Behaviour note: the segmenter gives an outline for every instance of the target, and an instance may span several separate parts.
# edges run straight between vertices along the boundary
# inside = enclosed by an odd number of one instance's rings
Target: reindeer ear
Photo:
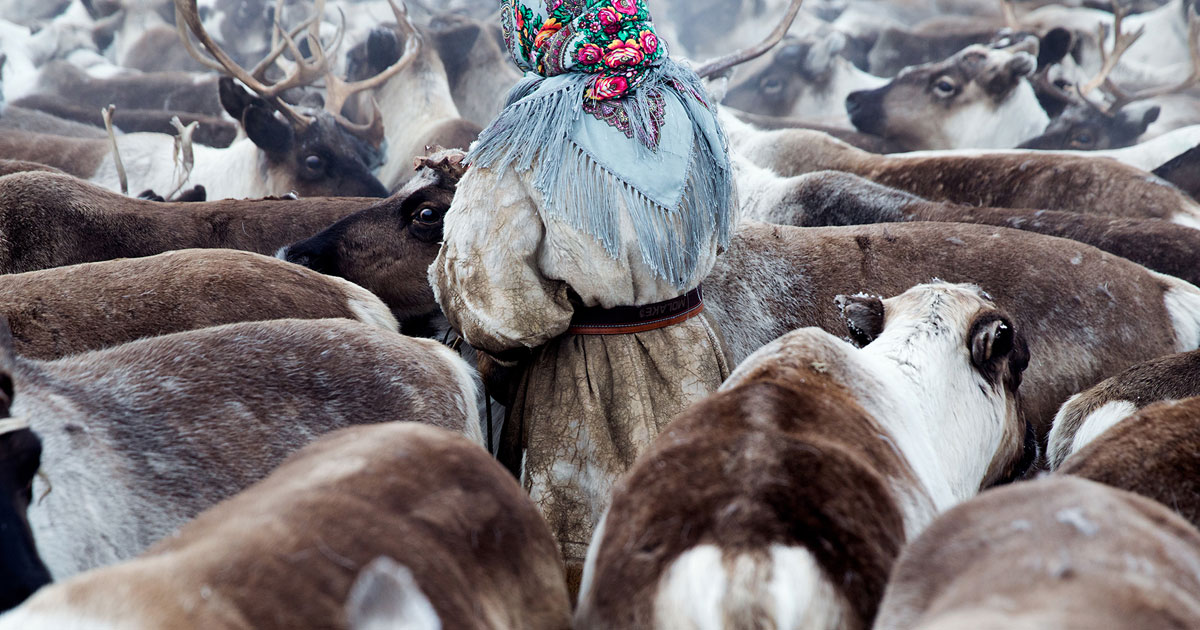
[[[988,380],[995,380],[1000,374],[1001,367],[1007,365],[1008,375],[1013,381],[1013,385],[1019,385],[1021,374],[1028,364],[1029,356],[1027,346],[1009,319],[996,313],[976,319],[972,327],[969,341],[972,363]]]
[[[1048,66],[1061,62],[1071,50],[1073,43],[1073,37],[1070,31],[1057,26],[1040,39],[1037,62],[1037,69],[1041,70]]]
[[[838,307],[842,318],[846,321],[852,340],[861,347],[867,345],[882,333],[884,325],[884,306],[881,299],[876,296],[854,295],[856,296],[837,295],[834,302]]]
[[[242,116],[242,123],[248,137],[259,147],[269,153],[283,153],[290,150],[294,142],[294,133],[290,124],[280,120],[276,117],[273,109],[263,104],[254,103],[246,108]]]
[[[1143,114],[1140,124],[1141,133],[1145,133],[1145,132],[1149,125],[1157,121],[1161,113],[1161,106],[1155,105],[1145,110]]]
[[[229,77],[221,77],[218,82],[218,94],[220,103],[227,113],[237,121],[241,121],[245,109],[257,99],[245,89],[236,83]]]

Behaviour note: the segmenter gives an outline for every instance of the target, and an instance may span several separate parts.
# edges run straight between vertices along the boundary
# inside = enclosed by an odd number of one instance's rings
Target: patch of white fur
[[[675,560],[661,578],[655,598],[655,627],[661,630],[721,630],[723,626],[722,603],[729,591],[729,577],[722,562],[722,551],[714,545],[700,545],[687,550]]]
[[[115,623],[91,618],[81,615],[77,615],[65,610],[32,610],[27,607],[21,606],[0,616],[0,630],[151,630],[151,628],[138,623],[129,622]]]
[[[1200,217],[1196,214],[1179,212],[1171,216],[1170,221],[1176,224],[1195,229],[1200,230]]]
[[[335,276],[323,276],[334,284],[340,285],[345,292],[348,307],[358,320],[364,323],[375,326],[391,332],[399,332],[399,324],[389,308],[374,294],[368,290],[356,284]]]
[[[1064,458],[1077,452],[1118,423],[1136,413],[1138,409],[1132,402],[1124,400],[1115,400],[1109,402],[1092,412],[1085,418],[1073,437],[1071,441],[1069,450],[1063,455]]]
[[[199,144],[194,145],[194,167],[186,181],[174,160],[174,137],[168,134],[154,133],[130,133],[119,136],[117,141],[121,160],[128,178],[129,193],[135,195],[150,188],[160,195],[168,195],[182,182],[187,186],[204,185],[209,200],[232,198],[256,198],[274,194],[286,194],[288,190],[274,190],[268,173],[260,165],[261,151],[249,138],[241,137],[225,148],[214,148]],[[121,192],[114,156],[110,153],[105,156],[97,170],[88,181],[115,192]]]
[[[350,592],[346,607],[350,630],[441,630],[442,624],[433,606],[418,584],[410,570],[386,557],[381,557],[374,560],[361,571]]]
[[[797,630],[811,628],[838,628],[842,626],[846,604],[838,591],[828,580],[816,560],[807,549],[773,544],[770,550],[772,571],[770,581],[766,588],[774,603],[773,614],[775,628],[779,630]]]
[[[909,464],[918,481],[916,488],[905,478],[891,480],[893,494],[902,507],[907,536],[915,537],[936,514],[976,494],[1005,435],[1008,401],[1002,387],[992,387],[971,364],[966,335],[975,312],[991,306],[977,287],[942,283],[916,286],[903,294],[884,301],[886,318],[884,333],[861,350],[817,328],[798,329],[755,351],[735,369],[720,389],[728,389],[740,383],[763,361],[782,361],[794,364],[804,361],[820,361],[831,378],[850,389],[856,400],[884,428],[879,437]]]
[[[1187,282],[1168,275],[1152,272],[1159,280],[1171,287],[1164,294],[1164,305],[1168,313],[1175,335],[1177,352],[1189,351],[1200,347],[1200,288]]]
[[[459,386],[460,395],[458,405],[465,418],[464,435],[473,442],[487,449],[486,441],[481,426],[477,401],[481,384],[481,379],[477,371],[469,365],[455,352],[448,347],[436,341],[420,339],[436,352],[441,354],[451,369]]]
[[[998,105],[994,105],[989,98],[953,110],[945,119],[941,127],[943,147],[950,148],[1001,149],[1014,147],[1041,134],[1049,123],[1049,118],[1038,102],[1032,87],[1027,80],[1021,79],[1012,92]]]
[[[1079,414],[1074,408],[1079,405],[1083,394],[1078,392],[1061,405],[1054,418],[1048,437],[1046,457],[1050,469],[1056,469],[1068,455],[1077,427],[1070,427],[1071,419]]]

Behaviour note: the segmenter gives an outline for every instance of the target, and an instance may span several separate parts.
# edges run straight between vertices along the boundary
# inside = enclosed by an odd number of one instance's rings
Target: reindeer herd
[[[739,229],[704,282],[706,314],[719,330],[732,374],[718,391],[672,420],[615,487],[591,505],[597,528],[578,582],[569,579],[547,524],[498,453],[510,391],[446,323],[427,280],[473,139],[502,108],[519,74],[507,57],[494,0],[0,0],[0,611],[0,630],[200,628],[594,628],[1063,629],[1200,628],[1200,88],[1200,2],[1186,0],[768,0],[649,0],[662,39],[706,79],[731,151],[741,215]]]

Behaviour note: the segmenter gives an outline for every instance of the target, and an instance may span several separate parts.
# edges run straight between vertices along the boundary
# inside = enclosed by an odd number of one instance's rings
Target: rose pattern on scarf
[[[505,39],[514,60],[521,69],[548,77],[571,71],[595,76],[585,96],[594,101],[618,99],[637,87],[646,71],[666,55],[656,34],[644,0],[551,0],[544,3],[533,0],[503,0],[501,13]],[[541,16],[532,6],[546,6],[549,16]]]

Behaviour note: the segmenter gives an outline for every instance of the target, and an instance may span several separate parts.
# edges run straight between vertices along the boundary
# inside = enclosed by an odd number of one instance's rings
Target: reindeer
[[[1063,477],[1043,479],[992,490],[945,513],[908,546],[894,567],[874,630],[947,630],[965,628],[984,630],[1033,630],[1043,628],[1067,630],[1126,630],[1132,628],[1200,628],[1200,532],[1160,504],[1142,497],[1082,479]]]
[[[719,627],[744,629],[765,627],[869,629],[891,566],[905,541],[916,537],[937,514],[974,495],[982,487],[1020,474],[1030,460],[1022,446],[1027,427],[1018,410],[1017,391],[1029,355],[1019,329],[976,286],[934,284],[917,286],[892,299],[839,296],[837,301],[860,348],[818,328],[801,328],[769,343],[742,362],[715,394],[688,409],[672,422],[615,488],[611,506],[598,527],[588,552],[575,627],[583,629]]]
[[[859,150],[826,134],[802,129],[758,130],[722,110],[719,120],[727,133],[731,149],[758,165],[786,177],[822,170],[840,170],[932,200],[981,206],[1076,211],[1130,218],[1161,218],[1192,227],[1200,227],[1200,204],[1166,182],[1148,175],[1144,170],[1081,152],[1065,155],[1034,151],[960,151],[889,155],[881,156]]]
[[[327,71],[329,62],[312,31],[315,17],[300,25],[311,29],[305,38],[315,50],[313,60],[303,59],[292,33],[277,27],[279,42],[262,62],[249,72],[237,64],[207,35],[198,17],[195,0],[177,0],[177,25],[186,48],[210,68],[218,69],[253,89],[255,95],[236,85],[229,76],[219,80],[219,98],[226,112],[239,121],[247,135],[224,149],[196,146],[195,165],[189,180],[205,186],[211,198],[258,197],[296,192],[306,196],[386,196],[387,191],[369,171],[369,164],[376,159],[375,145],[382,141],[378,110],[371,123],[354,123],[340,114],[341,105],[358,86],[338,86],[336,77]],[[109,143],[26,136],[12,138],[0,133],[0,156],[45,162],[112,190],[120,190],[117,163]],[[175,139],[164,134],[125,134],[115,141],[126,170],[135,174],[134,189],[173,190],[181,184],[172,159]],[[322,78],[329,87],[325,111],[306,114],[292,107],[279,96],[286,90],[311,83]],[[269,84],[261,77],[287,50],[297,59],[282,80]],[[190,30],[213,59],[202,56],[191,43],[186,31]]]
[[[395,332],[399,325],[389,309],[374,295],[357,285],[258,254],[222,249],[174,251],[142,258],[130,258],[0,276],[0,315],[8,320],[17,354],[32,359],[51,359],[114,346],[142,338],[231,323],[292,318],[296,319],[349,318]]]
[[[134,560],[86,573],[43,589],[21,607],[0,618],[3,630],[60,630],[66,627],[296,629],[444,628],[562,630],[569,628],[570,607],[555,542],[534,504],[507,471],[478,446],[447,431],[408,421],[338,430],[294,454],[265,479],[209,509]]]
[[[814,34],[804,38],[790,37],[781,43],[776,51],[760,63],[748,63],[746,78],[731,86],[722,104],[750,113],[782,117],[790,117],[848,127],[849,121],[843,104],[851,92],[873,89],[885,84],[888,80],[859,71],[851,62],[840,54],[848,42],[846,36],[838,31],[830,31],[822,36]]]
[[[1103,431],[1077,449],[1057,466],[1055,473],[1085,478],[1156,500],[1187,520],[1194,526],[1200,527],[1200,457],[1195,446],[1200,442],[1200,398],[1194,396],[1176,400],[1167,400],[1145,406]],[[1194,370],[1196,361],[1193,356],[1188,367]]]
[[[1041,132],[1049,121],[1027,78],[1037,69],[1035,57],[1028,53],[994,49],[981,45],[972,45],[944,61],[907,68],[881,88],[853,92],[845,99],[846,110],[856,129],[898,141],[909,150],[961,148],[1012,148]]]
[[[407,166],[415,156],[424,155],[430,146],[467,149],[481,130],[480,125],[462,118],[451,91],[445,67],[436,50],[426,43],[427,35],[419,31],[405,15],[397,14],[397,29],[382,27],[374,29],[360,51],[352,50],[349,77],[368,75],[376,69],[390,63],[399,68],[384,81],[372,81],[370,85],[374,90],[374,101],[388,103],[391,114],[384,122],[384,132],[389,144],[388,155],[379,172],[379,178],[389,190],[397,191],[408,182],[413,172]],[[394,61],[402,48],[404,63]]]
[[[261,479],[291,453],[328,431],[354,425],[398,421],[421,422],[460,432],[481,446],[483,441],[475,405],[476,376],[456,354],[437,341],[406,337],[347,319],[285,320],[233,324],[160,336],[51,361],[36,361],[15,355],[7,330],[0,340],[0,368],[14,392],[12,415],[27,418],[42,440],[45,483],[35,481],[34,494],[50,493],[30,507],[29,517],[40,554],[56,579],[131,557],[209,507]]]
[[[1200,395],[1200,351],[1191,351],[1156,358],[1135,365],[1073,396],[1064,403],[1056,415],[1050,435],[1047,453],[1048,466],[1052,469],[1059,468],[1068,457],[1082,449],[1115,426],[1157,402],[1191,398]]]
[[[848,173],[833,171],[820,171],[790,178],[780,178],[739,158],[735,158],[735,167],[742,190],[741,209],[743,218],[801,227],[839,226],[911,221],[959,222],[1007,227],[1075,240],[1127,259],[1159,272],[1177,277],[1193,284],[1200,284],[1200,270],[1197,266],[1195,252],[1200,251],[1200,230],[1156,219],[1130,219],[1072,212],[981,207],[929,201]]]
[[[1043,134],[1022,144],[1023,148],[1088,150],[1118,148],[1135,144],[1160,117],[1165,102],[1160,99],[1182,93],[1200,84],[1200,19],[1194,9],[1188,14],[1187,46],[1191,68],[1189,74],[1171,84],[1133,91],[1121,87],[1112,77],[1122,58],[1145,33],[1145,25],[1130,34],[1123,31],[1127,11],[1118,4],[1114,6],[1112,51],[1100,48],[1102,64],[1098,74],[1078,88],[1077,95],[1060,115],[1051,122]],[[1185,97],[1188,103],[1183,113],[1186,123],[1200,122],[1191,97]],[[1158,134],[1180,126],[1178,120],[1158,125]],[[1098,103],[1088,97],[1101,88],[1109,97]],[[1100,27],[1100,40],[1104,41],[1105,27]],[[1140,106],[1148,101],[1161,103]]]

